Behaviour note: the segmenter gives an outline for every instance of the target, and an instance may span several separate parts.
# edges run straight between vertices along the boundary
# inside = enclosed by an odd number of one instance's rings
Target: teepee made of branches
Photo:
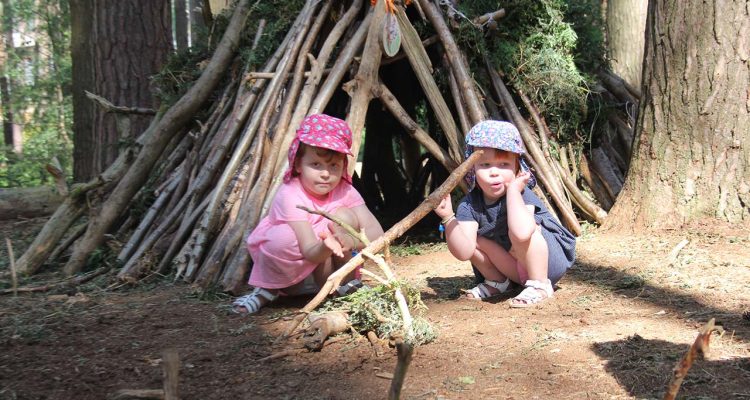
[[[523,93],[515,93],[505,85],[499,68],[488,61],[471,71],[451,31],[450,19],[435,1],[415,0],[409,5],[378,0],[373,6],[364,0],[338,0],[306,1],[280,44],[258,69],[241,58],[240,39],[251,20],[256,28],[253,48],[263,37],[263,22],[255,19],[251,0],[238,0],[219,43],[198,78],[172,106],[158,112],[147,130],[138,134],[111,167],[91,181],[71,187],[68,196],[16,264],[20,273],[32,274],[46,263],[59,262],[67,275],[78,274],[101,245],[117,253],[119,279],[130,282],[152,274],[170,275],[203,288],[217,286],[226,291],[242,291],[252,264],[243,241],[265,213],[287,167],[287,152],[300,121],[309,114],[325,112],[346,119],[354,133],[352,153],[358,154],[368,114],[375,107],[389,115],[423,154],[450,173],[463,161],[463,134],[474,124],[487,118],[508,119],[519,127],[540,185],[538,192],[571,231],[580,235],[579,218],[601,223],[618,190],[607,173],[614,163],[605,153],[584,168],[562,147],[550,143],[552,136],[535,107]],[[397,85],[382,80],[381,68],[396,62],[408,67],[416,80],[419,94],[426,100],[432,122],[428,129],[411,108],[403,106]],[[114,106],[92,94],[91,98],[116,115],[125,135],[130,114],[139,110]],[[384,51],[384,31],[395,27],[400,31],[400,50],[390,58]],[[613,119],[613,136],[626,144],[632,142],[632,123]],[[503,10],[489,10],[473,22],[481,30],[504,16]],[[478,73],[488,77],[492,87],[480,88],[473,78]],[[612,82],[605,80],[600,92],[615,93]],[[419,35],[416,24],[429,27],[429,36]],[[381,134],[371,129],[367,139]],[[623,150],[611,150],[625,158]],[[434,76],[438,67],[444,76]],[[515,105],[520,98],[524,108]]]

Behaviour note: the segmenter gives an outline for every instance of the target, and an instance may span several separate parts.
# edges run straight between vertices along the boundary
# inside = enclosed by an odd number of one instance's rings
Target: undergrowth
[[[426,319],[421,316],[427,308],[421,299],[419,290],[399,280],[390,285],[381,285],[371,288],[363,288],[347,296],[329,300],[321,306],[320,312],[335,311],[344,311],[348,313],[349,319],[354,329],[361,332],[368,331],[374,331],[381,337],[387,338],[395,336],[404,337],[405,341],[415,346],[431,342],[438,336],[434,328]],[[403,319],[395,298],[396,288],[400,288],[406,299],[410,310],[413,314],[412,335],[404,336]]]

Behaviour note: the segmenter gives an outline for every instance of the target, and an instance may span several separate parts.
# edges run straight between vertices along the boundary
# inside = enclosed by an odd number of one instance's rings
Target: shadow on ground
[[[629,394],[637,398],[661,398],[671,378],[673,368],[688,350],[690,346],[659,340],[648,340],[637,335],[620,340],[593,344],[592,349],[602,360],[606,360],[605,368]],[[716,393],[734,393],[733,398],[748,398],[750,394],[747,384],[750,380],[750,358],[737,358],[729,360],[712,360],[697,360],[688,373],[679,390],[679,398],[705,399],[714,398]],[[746,379],[737,380],[738,370],[745,375]]]
[[[613,267],[580,262],[569,271],[564,280],[571,280],[605,289],[611,292],[626,296],[635,301],[653,305],[663,309],[672,311],[672,315],[680,319],[690,319],[704,323],[715,317],[717,325],[722,325],[725,330],[733,333],[734,337],[746,341],[750,341],[750,321],[744,320],[741,312],[726,309],[707,304],[684,291],[652,285],[640,276],[627,273]]]

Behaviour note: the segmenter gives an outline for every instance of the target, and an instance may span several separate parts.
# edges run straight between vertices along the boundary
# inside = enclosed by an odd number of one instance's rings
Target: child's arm
[[[537,226],[534,217],[533,205],[529,210],[522,197],[522,192],[530,177],[530,172],[520,173],[508,186],[506,195],[507,201],[508,225],[509,233],[522,241],[529,241]]]
[[[478,225],[475,221],[457,221],[452,205],[450,195],[447,195],[441,202],[435,210],[436,213],[444,223],[446,238],[449,250],[453,256],[462,261],[469,260],[474,253],[476,248],[476,244]]]
[[[302,256],[306,259],[314,263],[321,263],[334,254],[340,257],[343,256],[341,245],[332,234],[324,231],[320,238],[318,238],[308,221],[288,221],[289,225],[295,233]]]
[[[371,242],[382,236],[384,233],[383,229],[379,222],[365,204],[351,208],[351,210],[356,216],[360,226],[365,231],[365,235]],[[357,241],[357,249],[363,248],[363,244]]]

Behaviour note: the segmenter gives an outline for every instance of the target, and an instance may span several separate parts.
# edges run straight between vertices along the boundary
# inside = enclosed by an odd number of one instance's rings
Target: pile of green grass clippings
[[[421,315],[427,308],[422,301],[418,290],[400,281],[396,281],[390,285],[381,285],[371,288],[365,287],[349,295],[329,300],[319,308],[319,312],[338,311],[343,311],[347,313],[352,327],[359,332],[374,331],[382,338],[388,338],[396,336],[403,337],[406,342],[415,346],[431,342],[438,336],[434,327],[425,319]],[[413,319],[411,336],[404,333],[403,319],[395,298],[396,288],[400,288],[405,297]]]

